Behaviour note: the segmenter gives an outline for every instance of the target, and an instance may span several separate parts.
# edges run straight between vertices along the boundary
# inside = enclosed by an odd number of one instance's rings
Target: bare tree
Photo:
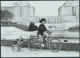
[[[8,20],[8,19],[12,19],[14,17],[13,13],[12,13],[7,10],[3,10],[5,11],[1,10],[1,19]]]

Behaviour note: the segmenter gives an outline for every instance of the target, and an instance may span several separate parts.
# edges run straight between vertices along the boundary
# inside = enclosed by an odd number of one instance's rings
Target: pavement
[[[27,48],[23,48],[18,52],[13,52],[11,48],[12,47],[2,46],[1,47],[1,57],[79,57],[79,52],[75,51],[65,51],[53,52],[49,51],[51,50],[39,49],[35,51],[31,51]]]

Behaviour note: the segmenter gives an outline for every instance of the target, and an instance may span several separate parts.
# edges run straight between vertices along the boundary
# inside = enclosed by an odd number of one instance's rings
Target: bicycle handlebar
[[[50,34],[54,31],[47,31],[48,34]]]

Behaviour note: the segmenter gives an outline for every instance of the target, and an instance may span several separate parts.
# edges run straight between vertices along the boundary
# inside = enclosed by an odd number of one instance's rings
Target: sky
[[[35,8],[35,16],[58,16],[58,8],[63,5],[66,1],[27,1],[30,5],[30,6]],[[16,2],[16,1],[5,1],[1,1],[1,6],[13,6],[13,3]],[[17,1],[18,2],[19,2],[21,1]],[[25,2],[25,1],[24,0],[24,2]]]

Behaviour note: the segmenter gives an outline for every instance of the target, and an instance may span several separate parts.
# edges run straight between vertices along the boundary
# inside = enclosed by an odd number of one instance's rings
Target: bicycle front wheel
[[[38,45],[39,45],[38,41],[36,39],[34,40],[29,40],[28,42],[28,46],[29,50],[34,51],[36,51],[38,49]]]
[[[60,40],[58,39],[50,39],[49,44],[49,49],[53,52],[57,52],[61,50],[62,44]]]

